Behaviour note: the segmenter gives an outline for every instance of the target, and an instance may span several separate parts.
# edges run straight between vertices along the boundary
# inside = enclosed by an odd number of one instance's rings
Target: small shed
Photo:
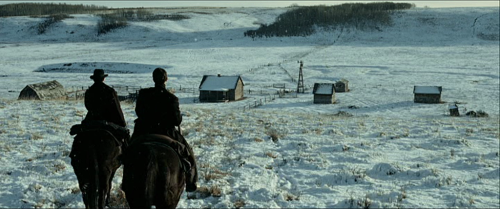
[[[417,103],[441,103],[441,99],[442,87],[440,86],[414,86],[414,92],[413,90],[414,96],[414,102]]]
[[[348,86],[349,81],[345,79],[340,79],[335,81],[335,92],[349,92],[349,84]]]
[[[51,81],[41,83],[31,84],[30,84],[25,87],[20,93],[18,99],[31,100],[41,100],[60,99],[64,98],[64,100],[67,96],[66,92],[64,88],[60,83],[55,80]]]
[[[315,82],[313,90],[314,98],[313,104],[331,104],[335,103],[335,84],[331,83],[316,83]]]
[[[460,116],[459,111],[457,104],[450,104],[449,106],[450,116]]]
[[[204,75],[199,87],[200,94],[199,99],[200,102],[217,102],[234,101],[242,99],[244,96],[244,84],[242,79],[240,75],[234,76],[224,76],[220,75]]]

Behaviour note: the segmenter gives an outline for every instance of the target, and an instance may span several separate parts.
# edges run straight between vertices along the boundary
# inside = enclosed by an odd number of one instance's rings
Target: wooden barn
[[[349,81],[345,79],[339,79],[341,80],[336,80],[335,83],[335,92],[349,92],[349,84],[348,86]]]
[[[313,90],[314,98],[313,104],[331,104],[335,103],[335,84],[331,83],[316,83],[315,82]]]
[[[442,87],[440,86],[414,86],[414,92],[413,90],[414,96],[414,102],[417,103],[441,103],[441,99]]]
[[[242,99],[244,96],[244,84],[241,76],[223,76],[219,75],[204,75],[199,88],[200,93],[199,98],[199,102],[217,102],[234,101]]]
[[[60,83],[55,80],[52,81],[27,85],[20,93],[18,99],[33,100],[40,100],[61,99],[68,97],[64,88]]]

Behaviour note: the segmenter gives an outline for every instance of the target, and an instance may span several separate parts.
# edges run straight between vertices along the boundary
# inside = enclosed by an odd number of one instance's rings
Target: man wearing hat
[[[90,88],[86,90],[84,103],[86,108],[88,112],[85,118],[82,123],[91,123],[94,121],[106,121],[108,124],[121,126],[122,127],[126,127],[126,123],[118,98],[116,91],[111,87],[105,84],[104,81],[108,74],[105,74],[103,69],[95,69],[93,74],[89,77],[94,80],[94,84]]]
[[[132,141],[138,136],[144,134],[158,134],[165,135],[184,145],[185,150],[181,155],[181,159],[188,162],[190,169],[186,170],[186,191],[191,192],[195,191],[197,187],[196,183],[198,178],[195,157],[192,149],[180,132],[180,131],[175,128],[181,125],[182,117],[179,106],[179,101],[177,97],[166,89],[166,83],[168,79],[167,72],[162,68],[156,68],[153,72],[153,80],[156,86],[140,90],[137,98],[135,111],[138,117],[135,121],[134,132],[132,137]]]

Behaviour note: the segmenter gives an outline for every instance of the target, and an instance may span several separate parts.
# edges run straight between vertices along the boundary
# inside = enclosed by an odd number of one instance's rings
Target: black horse
[[[112,184],[112,180],[116,170],[120,167],[121,163],[119,159],[122,153],[122,143],[113,136],[109,131],[96,129],[97,130],[90,130],[79,133],[74,139],[70,156],[73,168],[78,180],[79,185],[86,208],[96,208],[103,209],[109,201]]]
[[[131,209],[139,208],[144,209],[151,208],[152,204],[159,208],[176,208],[185,186],[185,175],[180,158],[176,151],[164,141],[172,141],[174,140],[166,136],[154,134],[145,134],[137,137],[132,144],[128,147],[123,156],[123,172],[122,189],[125,193],[127,201]]]

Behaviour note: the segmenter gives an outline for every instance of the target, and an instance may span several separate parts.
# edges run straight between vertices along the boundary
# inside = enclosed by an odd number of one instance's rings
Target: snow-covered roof
[[[228,91],[236,88],[238,81],[242,77],[238,76],[219,76],[205,75],[200,85],[199,90],[204,91]]]
[[[27,85],[21,92],[19,98],[23,99],[29,99],[29,97],[33,96],[26,92],[28,89],[32,89],[36,94],[40,100],[50,99],[61,98],[67,95],[63,87],[58,81],[54,80],[53,81],[31,84]]]
[[[332,95],[334,92],[334,84],[330,83],[315,83],[313,91],[313,94]]]
[[[414,93],[417,94],[441,94],[442,88],[441,86],[414,86]]]
[[[341,79],[334,79],[333,82],[335,83],[340,82],[344,83],[348,83],[348,80],[343,78]]]

